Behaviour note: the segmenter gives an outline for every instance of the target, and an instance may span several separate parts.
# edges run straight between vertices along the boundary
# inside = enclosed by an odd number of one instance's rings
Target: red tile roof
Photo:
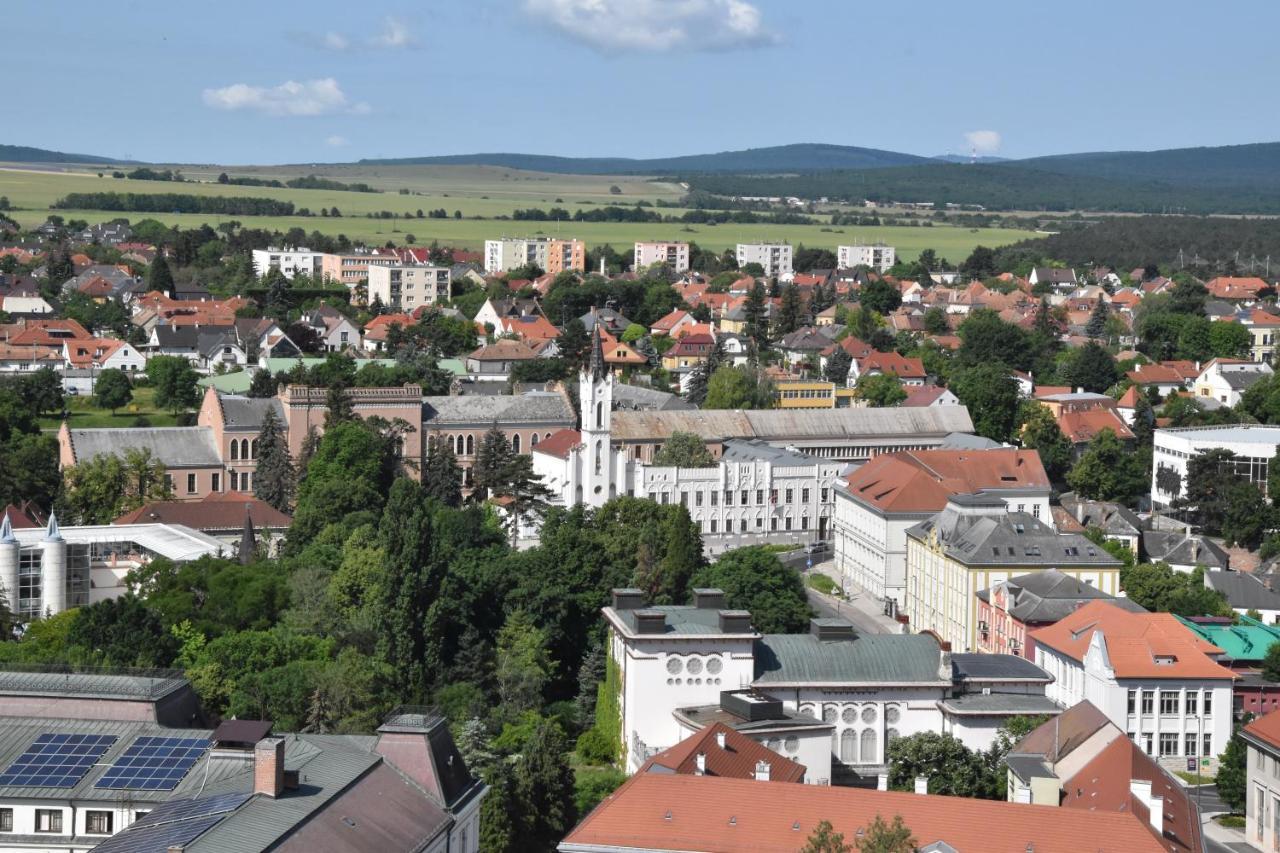
[[[542,453],[562,459],[568,458],[570,450],[581,444],[581,435],[579,431],[570,429],[561,429],[531,448],[531,452]]]
[[[467,359],[474,359],[478,361],[503,361],[530,360],[538,357],[528,345],[521,341],[509,339],[499,339],[493,343],[480,347],[466,356]]]
[[[1256,298],[1258,292],[1268,286],[1265,280],[1258,277],[1234,277],[1225,276],[1212,279],[1205,286],[1212,297],[1220,299],[1235,299],[1242,300]]]
[[[1134,434],[1120,416],[1112,408],[1090,408],[1092,409],[1064,411],[1056,418],[1059,429],[1069,441],[1076,444],[1089,442],[1104,430],[1109,429],[1121,440],[1134,439]]]
[[[873,352],[861,359],[857,359],[859,375],[878,372],[883,373],[893,373],[902,379],[924,379],[927,375],[921,359],[904,357],[895,352]]]
[[[739,779],[646,773],[636,775],[606,799],[563,840],[561,850],[625,849],[631,851],[699,851],[703,853],[756,853],[799,850],[820,821],[827,820],[848,841],[877,817],[901,816],[921,848],[942,840],[956,850],[989,853],[1024,853],[1030,846],[1038,853],[1144,853],[1165,850],[1134,814],[1082,813],[1073,809],[976,799],[812,785],[783,785]]]
[[[985,450],[940,450],[904,451],[879,455],[850,474],[846,480],[846,488],[857,500],[874,506],[884,512],[935,512],[942,511],[951,495],[972,493],[985,489],[1014,488],[1049,488],[1050,482],[1037,451],[1008,448]]]
[[[926,407],[932,404],[948,390],[939,386],[932,385],[920,387],[908,393],[907,398],[900,403],[900,407]]]
[[[115,525],[155,523],[179,524],[198,530],[217,530],[238,529],[243,525],[247,508],[255,528],[287,528],[291,523],[291,517],[250,494],[238,492],[214,493],[199,501],[161,501],[148,503],[112,521]]]
[[[779,754],[722,723],[713,723],[670,748],[654,755],[640,768],[639,773],[650,772],[655,766],[679,774],[700,775],[697,768],[697,757],[700,753],[704,758],[704,774],[708,776],[744,779],[754,779],[757,762],[766,761],[770,766],[770,782],[804,782],[806,767]],[[724,747],[718,745],[721,734],[724,739]]]
[[[1276,710],[1254,720],[1244,727],[1244,731],[1273,746],[1280,750],[1280,710]]]
[[[1117,677],[1127,678],[1178,679],[1234,679],[1234,675],[1209,656],[1223,651],[1201,639],[1169,613],[1136,613],[1122,609],[1104,600],[1098,600],[1089,603],[1053,625],[1034,632],[1035,642],[1082,662],[1095,632],[1101,631],[1107,646],[1108,656]]]

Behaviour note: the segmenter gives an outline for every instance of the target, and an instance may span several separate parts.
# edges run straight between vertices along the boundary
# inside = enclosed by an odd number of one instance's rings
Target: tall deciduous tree
[[[1069,486],[1083,497],[1098,500],[1128,502],[1145,492],[1149,484],[1140,459],[1126,448],[1111,429],[1103,429],[1090,443],[1088,449],[1067,475],[1066,479]]]
[[[132,399],[132,388],[129,378],[123,371],[116,369],[107,369],[98,375],[94,383],[94,401],[96,406],[110,410],[114,414],[116,410],[128,404]]]
[[[852,853],[853,849],[849,844],[845,842],[843,834],[835,831],[829,820],[821,820],[807,838],[804,846],[800,849],[800,853]]]
[[[657,465],[696,468],[714,467],[717,463],[706,448],[705,441],[699,436],[693,433],[678,430],[673,432],[655,455],[653,464]]]
[[[1013,434],[1016,423],[1019,400],[1017,384],[1004,364],[995,362],[977,365],[961,371],[952,379],[950,388],[969,410],[977,434],[1001,442],[1007,441]]]
[[[258,439],[257,464],[253,479],[254,495],[281,512],[288,512],[291,506],[295,485],[296,474],[289,450],[287,440],[279,420],[269,408],[263,418]]]
[[[1218,793],[1223,802],[1235,813],[1242,813],[1246,803],[1247,779],[1247,747],[1237,727],[1220,760],[1215,782]]]
[[[1119,373],[1115,360],[1105,349],[1095,342],[1091,341],[1073,353],[1064,377],[1073,388],[1082,388],[1085,392],[1103,393],[1117,381]]]
[[[715,563],[698,571],[692,582],[695,587],[716,588],[723,590],[731,607],[751,611],[753,627],[764,633],[796,633],[804,630],[811,614],[804,588],[797,573],[780,562],[775,554],[761,547],[753,546],[728,551]]]
[[[855,394],[860,399],[866,400],[871,407],[889,407],[894,406],[906,399],[907,394],[896,374],[888,373],[886,374],[869,374],[859,377],[855,387]]]
[[[1024,403],[1028,412],[1021,434],[1021,440],[1024,447],[1038,451],[1049,478],[1055,482],[1061,482],[1071,464],[1071,446],[1062,433],[1051,413],[1045,406],[1033,401]]]
[[[881,315],[886,315],[893,311],[901,305],[901,294],[897,287],[882,278],[877,278],[864,285],[859,292],[859,301],[862,306]]]
[[[886,821],[878,812],[874,819],[855,839],[857,853],[914,853],[917,843],[910,828],[906,826],[901,815],[894,815],[892,822]]]
[[[193,408],[199,401],[197,386],[198,376],[188,360],[179,356],[154,356],[147,361],[146,373],[155,392],[155,402],[157,406],[168,409],[175,414],[189,408]]]

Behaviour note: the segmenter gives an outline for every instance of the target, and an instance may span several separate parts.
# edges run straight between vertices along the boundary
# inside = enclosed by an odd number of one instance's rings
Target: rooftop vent
[[[829,618],[812,618],[810,622],[810,632],[819,642],[827,642],[848,641],[857,638],[853,624],[843,619]]]
[[[612,594],[613,608],[618,611],[629,610],[638,610],[646,606],[645,595],[642,590],[634,588],[614,588]]]
[[[749,722],[769,720],[787,719],[782,702],[770,696],[753,692],[749,690],[740,691],[722,691],[720,695],[720,705],[723,710]]]
[[[725,608],[727,603],[725,594],[723,590],[712,588],[696,588],[693,590],[694,606],[699,609],[721,609]]]
[[[666,632],[666,616],[664,612],[659,610],[646,609],[635,611],[636,627],[636,632],[640,634],[661,634]]]
[[[740,634],[751,633],[751,615],[749,611],[741,610],[722,610],[718,612],[720,633],[733,634]]]

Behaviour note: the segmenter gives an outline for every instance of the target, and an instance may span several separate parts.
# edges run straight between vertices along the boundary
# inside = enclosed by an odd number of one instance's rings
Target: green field
[[[95,407],[88,395],[65,395],[65,399],[71,427],[75,429],[113,427],[130,427],[138,417],[146,417],[153,427],[176,426],[176,420],[170,412],[157,410],[154,404],[154,389],[147,387],[133,388],[133,399],[131,403],[120,409],[113,415],[111,411]],[[61,426],[61,417],[45,417],[40,420],[41,429],[56,430]]]
[[[43,223],[56,199],[73,192],[182,193],[275,198],[313,209],[338,207],[341,218],[230,216],[61,210],[57,214],[96,223],[124,215],[135,221],[148,217],[185,228],[234,220],[251,227],[285,231],[294,227],[345,236],[373,244],[404,242],[411,233],[419,245],[433,242],[476,250],[492,237],[551,235],[583,239],[591,246],[608,243],[619,249],[640,240],[675,239],[696,241],[702,247],[720,251],[740,242],[773,240],[834,249],[839,243],[881,241],[896,247],[901,258],[911,260],[927,247],[942,256],[958,263],[978,244],[997,246],[1034,236],[1032,231],[1005,229],[969,229],[940,225],[933,227],[832,227],[824,225],[684,225],[676,223],[572,223],[496,221],[491,217],[510,214],[515,208],[561,206],[571,211],[640,201],[677,200],[683,192],[681,186],[634,177],[555,175],[489,167],[415,166],[183,167],[184,176],[212,181],[221,170],[233,175],[283,179],[312,173],[348,182],[364,182],[387,191],[376,193],[284,189],[193,183],[118,180],[90,173],[0,169],[0,192],[17,209],[9,215],[27,227]],[[440,208],[461,211],[465,219],[369,219],[363,214],[385,210],[401,214]],[[683,210],[663,207],[663,214],[678,215]],[[609,193],[611,185],[622,189],[621,195]]]

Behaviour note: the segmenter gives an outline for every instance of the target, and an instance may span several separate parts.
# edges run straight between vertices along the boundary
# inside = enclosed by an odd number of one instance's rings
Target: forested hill
[[[1176,186],[1280,189],[1280,142],[1241,145],[1174,149],[1152,151],[1093,152],[1027,159],[1012,162],[1015,167],[1077,176],[1127,181],[1152,181]]]
[[[491,153],[358,161],[363,164],[394,165],[487,165],[526,170],[568,174],[609,174],[750,173],[806,172],[842,169],[872,169],[933,162],[930,158],[876,149],[836,145],[806,143],[773,147],[656,159],[560,157],[511,153]]]
[[[69,163],[92,164],[112,164],[130,162],[90,155],[67,153],[31,147],[0,144],[0,162],[21,163]]]
[[[1267,271],[1266,258],[1271,257],[1270,273],[1280,272],[1280,219],[1235,219],[1216,217],[1188,217],[1148,216],[1107,218],[1095,224],[1008,246],[1002,252],[1029,251],[1042,258],[1051,258],[1078,267],[1106,265],[1125,271],[1153,263],[1165,269],[1187,268],[1207,275],[1230,272],[1262,275]]]

